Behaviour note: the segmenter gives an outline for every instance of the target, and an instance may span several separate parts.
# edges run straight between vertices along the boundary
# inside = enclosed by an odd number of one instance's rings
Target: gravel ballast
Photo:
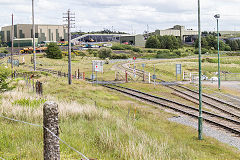
[[[219,130],[214,127],[209,125],[205,123],[204,125],[203,123],[203,134],[207,136],[212,137],[216,139],[221,142],[228,144],[239,149],[240,151],[240,137],[237,137],[230,133]],[[198,125],[197,121],[194,120],[188,117],[184,116],[178,116],[180,117],[175,117],[169,118],[170,121],[178,123],[198,129]]]

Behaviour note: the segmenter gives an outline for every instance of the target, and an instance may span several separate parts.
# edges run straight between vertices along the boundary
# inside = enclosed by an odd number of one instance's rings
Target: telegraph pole
[[[67,26],[68,30],[68,84],[70,85],[72,84],[72,80],[71,67],[71,28],[73,28],[72,24],[73,25],[71,22],[76,20],[75,19],[74,14],[71,14],[70,9],[67,11],[68,12],[63,14],[68,16],[67,17],[63,17],[65,20],[66,21],[68,22]]]
[[[33,59],[34,67],[34,71],[36,71],[36,57],[35,42],[35,30],[34,15],[34,0],[32,0],[32,29],[33,43]]]
[[[12,13],[12,21],[11,34],[11,63],[12,77],[13,75],[13,42],[14,36],[14,32],[13,19],[14,21],[13,16],[14,16]]]
[[[201,27],[200,10],[200,0],[198,0],[198,37],[199,45],[198,43],[199,51],[199,109],[198,126],[198,139],[200,140],[204,139],[202,137],[202,124],[203,120],[202,113],[202,87],[201,80],[202,76],[201,73],[202,75],[201,66]]]

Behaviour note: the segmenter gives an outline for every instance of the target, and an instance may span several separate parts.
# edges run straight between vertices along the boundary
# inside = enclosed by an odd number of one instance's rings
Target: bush
[[[130,45],[122,44],[122,46],[124,49],[125,50],[133,50],[133,47]]]
[[[182,55],[181,51],[177,50],[173,52],[171,52],[168,50],[158,50],[157,52],[157,56],[156,54],[155,58],[178,58],[182,56],[187,56],[187,54],[184,54]]]
[[[124,50],[123,46],[119,44],[117,46],[116,44],[112,46],[111,49],[114,50]]]
[[[159,48],[160,47],[160,43],[158,38],[156,37],[158,36],[150,36],[147,40],[145,46],[145,48]]]
[[[226,45],[224,49],[226,51],[231,51],[231,47],[228,45]]]
[[[150,50],[147,50],[148,53],[154,53],[154,50],[148,49]]]
[[[51,41],[47,47],[46,54],[47,58],[57,59],[61,59],[62,57],[62,53],[59,47],[56,43],[52,43]]]
[[[124,54],[112,54],[111,57],[111,59],[128,59],[129,58],[128,55]]]
[[[180,52],[182,51],[176,50],[175,49],[174,53],[179,56],[181,56],[182,53]]]
[[[168,50],[158,50],[157,53],[157,54],[161,55],[159,54],[170,54],[170,51]]]
[[[122,44],[115,44],[110,48],[113,50],[131,50],[134,48],[130,45]]]
[[[98,51],[94,49],[89,49],[86,51],[90,54],[94,54],[94,52]]]
[[[217,63],[219,61],[216,59],[206,58],[206,61],[210,63]]]
[[[80,51],[76,53],[76,56],[86,56],[86,54],[84,52]]]
[[[112,49],[106,48],[101,48],[98,52],[98,54],[99,58],[104,59],[110,57],[111,57]]]
[[[131,49],[135,52],[142,52],[140,48],[134,47]]]
[[[205,54],[209,51],[207,49],[203,48],[201,50],[201,54]],[[195,54],[199,54],[199,50],[195,50],[194,53]]]
[[[9,87],[9,82],[7,82],[8,77],[11,75],[11,71],[10,70],[0,66],[0,92],[2,92],[7,91],[12,89],[14,87]]]
[[[3,52],[3,53],[8,54],[9,52],[9,51],[5,49]]]

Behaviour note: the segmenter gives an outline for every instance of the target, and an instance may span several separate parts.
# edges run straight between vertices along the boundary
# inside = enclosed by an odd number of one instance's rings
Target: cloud
[[[129,32],[143,33],[143,32],[148,24],[151,31],[158,28],[163,29],[169,28],[176,24],[184,25],[188,28],[197,29],[197,0],[100,0],[35,0],[35,17],[36,23],[53,24],[63,24],[63,13],[69,9],[73,12],[75,12],[76,20],[76,26],[75,30],[82,30],[86,31],[93,30],[100,30],[104,28],[112,29],[112,27],[118,30]],[[202,30],[214,30],[216,21],[213,16],[217,13],[221,13],[220,26],[221,30],[240,30],[239,25],[238,17],[240,14],[238,7],[240,4],[240,0],[201,0],[201,10]],[[0,16],[0,26],[3,26],[7,24],[11,25],[11,13],[14,13],[15,23],[31,23],[31,0],[14,0],[8,1],[4,0],[0,0],[0,9],[2,12]]]

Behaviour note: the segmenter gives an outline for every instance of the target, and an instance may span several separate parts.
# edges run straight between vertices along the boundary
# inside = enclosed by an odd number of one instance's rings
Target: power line
[[[77,153],[83,157],[87,160],[89,160],[85,155],[78,151],[74,148],[72,147],[56,135],[50,130],[47,128],[43,126],[38,124],[34,124],[32,123],[19,120],[7,117],[0,115],[0,117],[1,117],[8,120],[22,123],[37,127],[43,128],[45,129],[51,134],[59,140],[70,148]]]

